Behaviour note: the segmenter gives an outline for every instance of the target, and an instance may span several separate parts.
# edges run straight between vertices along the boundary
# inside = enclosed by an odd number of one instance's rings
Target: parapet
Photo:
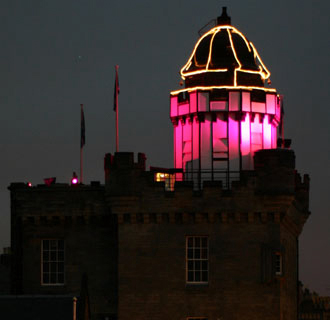
[[[256,177],[256,190],[258,193],[275,194],[293,194],[295,191],[296,178],[295,163],[295,155],[293,151],[289,149],[279,149],[269,149],[257,151],[254,156],[254,165]]]

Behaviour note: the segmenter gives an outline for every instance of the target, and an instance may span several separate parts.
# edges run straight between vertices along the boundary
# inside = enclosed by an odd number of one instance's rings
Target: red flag
[[[118,96],[120,92],[119,84],[118,73],[118,65],[116,65],[116,73],[115,77],[114,94],[114,109],[112,110],[117,111],[118,105]]]

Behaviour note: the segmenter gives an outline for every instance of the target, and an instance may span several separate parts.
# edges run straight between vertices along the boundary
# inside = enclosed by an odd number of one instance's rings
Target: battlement
[[[217,193],[234,193],[245,188],[251,189],[254,192],[266,194],[294,194],[295,190],[306,189],[308,192],[309,184],[308,174],[304,176],[304,181],[301,181],[300,175],[295,169],[295,155],[293,151],[289,149],[270,149],[260,150],[255,153],[254,160],[254,170],[244,170],[232,172],[224,170],[213,175],[207,172],[202,171],[186,172],[175,169],[170,169],[151,167],[150,171],[146,171],[145,164],[146,156],[140,152],[138,155],[138,161],[134,163],[134,154],[127,152],[119,152],[114,155],[106,154],[105,159],[105,180],[107,189],[111,195],[124,195],[133,194],[140,195],[147,191],[154,192],[161,191],[166,186],[166,179],[171,180],[172,186],[164,189],[171,191],[177,194],[183,191],[189,191],[196,196],[207,193],[211,189],[217,189]],[[163,174],[163,181],[157,178],[159,173]],[[198,175],[202,177],[201,181],[198,181]]]

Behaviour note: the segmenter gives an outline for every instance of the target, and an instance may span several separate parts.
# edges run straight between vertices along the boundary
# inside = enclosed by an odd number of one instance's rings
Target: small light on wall
[[[73,172],[73,174],[71,180],[71,184],[74,185],[78,184],[78,178],[76,172]]]
[[[30,182],[28,182],[27,185],[28,187],[32,187],[32,183]]]

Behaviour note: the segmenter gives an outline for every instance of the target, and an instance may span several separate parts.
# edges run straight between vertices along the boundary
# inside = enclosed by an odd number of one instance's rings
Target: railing
[[[170,173],[163,174],[163,178],[155,180],[165,182],[165,191],[174,191],[175,187],[175,182],[185,181],[192,182],[194,190],[202,190],[205,182],[220,182],[223,189],[231,189],[233,181],[240,181],[240,171],[214,170],[193,170],[189,171]]]

